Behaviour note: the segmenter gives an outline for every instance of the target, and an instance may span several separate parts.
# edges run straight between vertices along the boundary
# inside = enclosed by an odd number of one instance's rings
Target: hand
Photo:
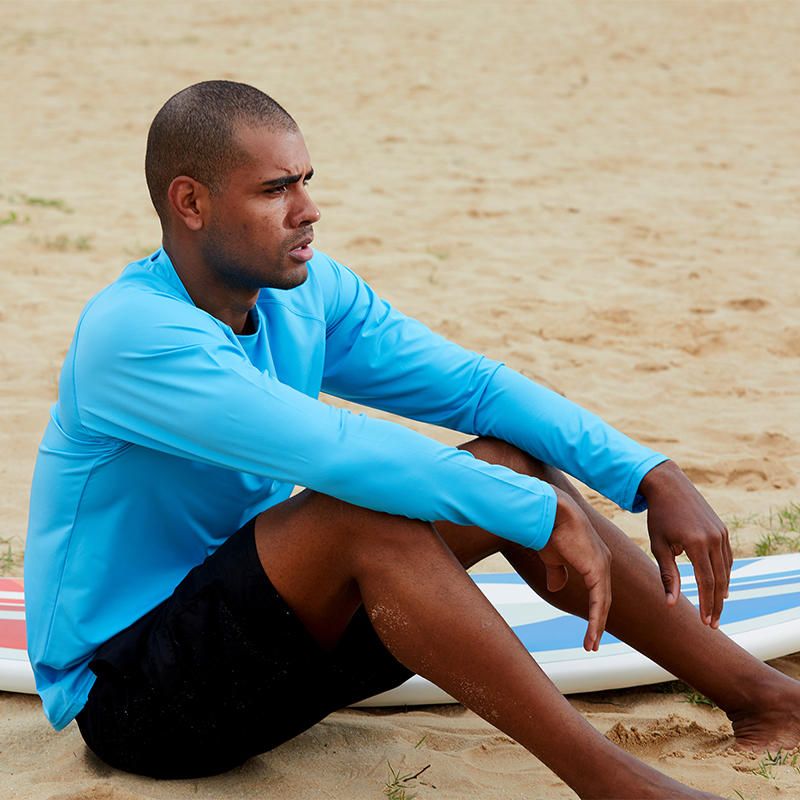
[[[573,499],[560,489],[554,487],[558,503],[553,531],[547,544],[537,552],[547,570],[547,589],[552,592],[558,591],[566,585],[568,577],[567,566],[571,567],[582,577],[589,594],[588,627],[583,646],[586,651],[598,651],[611,603],[611,580],[610,575],[611,553],[592,525],[588,518]]]
[[[668,606],[674,606],[680,594],[680,575],[674,558],[684,551],[692,562],[698,586],[701,621],[706,624],[718,629],[724,598],[727,597],[733,556],[726,527],[675,462],[667,461],[651,470],[642,481],[639,490],[646,498],[648,505],[648,528],[652,551],[658,563],[666,594]]]

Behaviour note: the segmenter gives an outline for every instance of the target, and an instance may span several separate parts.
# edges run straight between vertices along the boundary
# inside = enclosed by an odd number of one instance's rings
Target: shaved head
[[[248,157],[237,141],[236,131],[243,126],[292,131],[297,130],[296,122],[275,100],[252,86],[231,81],[216,80],[197,83],[177,93],[166,102],[156,115],[149,130],[145,162],[145,175],[152,202],[163,225],[167,224],[167,192],[173,179],[182,174],[203,183],[213,195],[221,190],[230,171],[246,162]]]

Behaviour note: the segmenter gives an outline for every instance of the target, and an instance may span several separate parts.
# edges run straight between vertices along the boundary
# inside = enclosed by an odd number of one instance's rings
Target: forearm
[[[91,358],[77,367],[81,379],[80,418],[87,431],[193,460],[293,484],[299,484],[373,510],[425,520],[445,519],[461,525],[475,525],[527,547],[541,548],[548,540],[555,514],[555,494],[545,482],[484,461],[394,423],[334,408],[302,393],[253,368],[233,347],[208,347],[151,347],[149,359],[121,356],[113,360]],[[101,381],[91,379],[98,362],[111,364]]]
[[[578,405],[550,390],[538,385],[506,366],[501,366],[488,384],[476,413],[475,424],[477,434],[493,436],[515,445],[545,462],[563,470],[628,510],[638,511],[646,507],[645,497],[637,491],[645,475],[668,458],[639,444]]]

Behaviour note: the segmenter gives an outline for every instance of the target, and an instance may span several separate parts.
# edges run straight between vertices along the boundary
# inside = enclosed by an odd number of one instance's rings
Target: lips
[[[313,240],[313,235],[307,235],[296,244],[292,248],[289,252],[289,257],[299,262],[305,262],[311,259],[313,255],[313,252],[310,245]]]

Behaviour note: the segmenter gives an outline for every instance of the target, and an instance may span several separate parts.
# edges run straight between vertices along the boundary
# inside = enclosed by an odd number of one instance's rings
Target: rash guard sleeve
[[[645,474],[667,457],[640,445],[577,404],[533,382],[503,364],[463,348],[430,331],[425,325],[398,312],[350,269],[329,259],[322,275],[329,304],[326,359],[322,390],[371,407],[468,433],[497,437],[572,475],[629,511],[642,511],[646,506],[643,496],[636,492]]]
[[[399,425],[333,407],[292,388],[253,366],[227,327],[190,305],[166,297],[151,298],[138,309],[133,299],[128,305],[128,317],[122,322],[102,308],[87,310],[77,332],[74,368],[75,405],[85,432],[159,450],[170,454],[310,488],[367,508],[423,520],[446,520],[465,525],[477,525],[523,545],[540,549],[547,541],[555,518],[555,492],[542,482],[497,465],[491,465]]]

